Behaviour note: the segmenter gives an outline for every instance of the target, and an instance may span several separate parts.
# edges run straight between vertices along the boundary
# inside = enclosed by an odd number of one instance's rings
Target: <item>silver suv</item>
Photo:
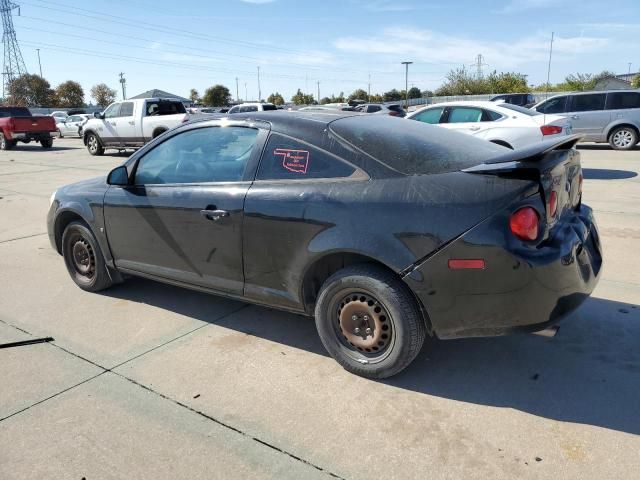
[[[573,128],[573,133],[583,135],[584,141],[597,142],[609,142],[612,148],[619,150],[628,150],[634,147],[640,140],[640,90],[612,90],[606,91],[562,94],[551,97],[535,105],[532,109],[545,114],[556,114],[567,115],[571,120]]]

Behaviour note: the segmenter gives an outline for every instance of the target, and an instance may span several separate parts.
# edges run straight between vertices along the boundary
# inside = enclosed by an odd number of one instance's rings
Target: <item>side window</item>
[[[640,93],[632,92],[614,92],[607,95],[606,109],[619,109],[640,108]]]
[[[257,179],[263,180],[326,178],[342,178],[351,176],[356,170],[353,166],[326,152],[290,138],[275,133],[270,136],[258,170]]]
[[[436,107],[438,108],[433,108],[425,110],[417,114],[411,119],[431,124],[435,124],[439,123],[442,113],[444,109],[443,107]]]
[[[450,111],[448,119],[448,123],[466,123],[477,122],[481,121],[482,117],[482,109],[478,108],[470,107],[452,107]]]
[[[160,111],[158,102],[148,102],[146,105],[146,116],[153,116],[158,115]]]
[[[239,106],[238,108],[237,106],[232,108],[226,113],[230,114],[234,114],[239,112]]]
[[[602,93],[602,94],[575,95],[571,97],[571,106],[569,107],[571,112],[577,112],[598,111],[604,109],[606,94]]]
[[[169,138],[144,155],[138,164],[135,176],[136,185],[223,182],[238,181],[243,179],[246,166],[256,142],[258,130],[253,128],[235,127],[205,127],[186,131]]]
[[[377,112],[381,110],[381,107],[377,105],[373,105],[368,107],[368,113],[372,113]]]
[[[566,106],[567,96],[562,96],[560,97],[553,98],[544,102],[537,107],[536,110],[541,113],[551,114],[562,113],[566,112]]]
[[[121,104],[121,106],[119,116],[122,117],[128,117],[133,116],[134,107],[134,103],[132,102],[125,102]]]
[[[115,118],[119,116],[120,107],[120,103],[115,103],[110,106],[105,110],[104,115],[105,118]]]
[[[258,111],[258,107],[256,106],[248,106],[250,107],[246,107],[246,112],[256,112]]]
[[[494,121],[498,120],[502,118],[502,115],[494,111],[490,110],[484,110],[483,113],[482,120],[480,121]]]

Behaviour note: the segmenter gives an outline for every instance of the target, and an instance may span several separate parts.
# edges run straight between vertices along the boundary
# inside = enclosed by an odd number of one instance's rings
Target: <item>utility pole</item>
[[[631,67],[632,63],[630,61],[628,64],[628,74],[632,73],[631,72]]]
[[[244,83],[245,91],[245,97],[244,101],[246,102],[248,98],[247,82]]]
[[[320,104],[320,81],[317,81],[317,95],[318,95],[317,99],[317,103]]]
[[[367,101],[370,102],[371,94],[371,75],[369,72],[368,77],[368,96]]]
[[[470,65],[476,67],[476,75],[478,79],[482,79],[483,77],[483,66],[488,66],[488,64],[484,63],[484,58],[482,54],[478,54],[476,58],[476,62]]]
[[[39,65],[40,77],[43,78],[41,63],[40,54],[40,50],[39,48],[35,49],[37,50],[38,61]]]
[[[235,77],[236,83],[236,101],[239,102],[239,90],[238,77]]]
[[[19,6],[9,0],[0,0],[0,15],[2,18],[2,24],[3,30],[2,41],[4,49],[4,53],[2,69],[3,81],[3,98],[5,93],[9,93],[9,87],[11,82],[22,75],[28,73],[24,62],[16,36],[12,18],[12,11],[17,9],[20,15]],[[34,99],[26,97],[16,98],[12,100],[24,100],[29,105],[34,104]]]
[[[126,80],[124,77],[124,72],[120,72],[119,77],[120,75],[120,79],[119,82],[121,83],[122,89],[122,94],[123,100],[126,100]]]
[[[261,102],[261,95],[260,76],[260,66],[257,67],[258,77],[257,76],[258,84],[258,102]]]
[[[408,112],[408,66],[414,62],[406,61],[405,62],[401,62],[401,64],[405,65],[405,108]]]
[[[546,87],[547,93],[545,97],[546,98],[548,98],[548,92],[550,85],[550,73],[552,56],[552,52],[554,36],[554,32],[552,32],[550,45],[549,58],[548,66],[547,81],[547,89]]]

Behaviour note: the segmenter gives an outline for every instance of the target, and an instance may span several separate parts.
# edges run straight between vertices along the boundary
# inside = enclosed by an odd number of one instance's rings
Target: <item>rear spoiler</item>
[[[582,135],[570,135],[559,140],[555,139],[546,140],[520,149],[508,151],[481,164],[462,170],[469,173],[478,173],[489,172],[498,170],[505,171],[512,169],[522,168],[523,164],[527,164],[541,161],[547,154],[557,151],[567,151],[572,149],[582,139]]]

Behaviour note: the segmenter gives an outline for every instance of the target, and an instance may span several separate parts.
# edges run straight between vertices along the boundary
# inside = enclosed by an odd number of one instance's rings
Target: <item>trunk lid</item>
[[[14,133],[33,133],[56,132],[55,120],[52,117],[44,116],[34,116],[30,117],[12,117],[10,124]]]
[[[549,140],[518,150],[512,151],[479,165],[463,170],[468,173],[491,175],[512,178],[533,180],[538,182],[540,194],[545,206],[545,217],[547,228],[546,237],[555,224],[559,222],[563,216],[577,209],[581,203],[582,177],[580,154],[574,147],[581,137],[577,135],[574,135],[560,139]]]

